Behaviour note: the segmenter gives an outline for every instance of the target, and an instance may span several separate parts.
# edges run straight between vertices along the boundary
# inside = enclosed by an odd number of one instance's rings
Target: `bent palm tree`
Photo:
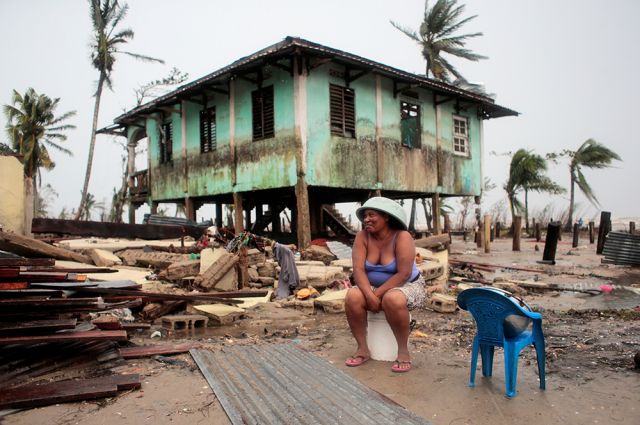
[[[393,21],[390,21],[393,26],[415,41],[421,46],[422,54],[426,61],[426,75],[432,74],[434,78],[443,81],[448,81],[453,74],[457,79],[465,80],[452,64],[441,55],[444,53],[464,59],[474,61],[487,58],[475,53],[465,47],[467,40],[474,37],[483,36],[482,32],[459,35],[453,34],[465,24],[474,19],[477,15],[461,19],[465,6],[457,4],[457,0],[437,0],[433,7],[429,9],[428,0],[425,0],[424,17],[418,31],[405,27]]]
[[[7,119],[6,131],[13,149],[23,156],[24,170],[24,176],[31,180],[34,199],[34,213],[38,212],[38,177],[41,182],[40,168],[51,169],[55,168],[55,163],[51,158],[47,148],[51,148],[71,156],[71,151],[58,144],[67,140],[67,136],[64,132],[71,129],[75,129],[74,125],[62,123],[75,115],[77,111],[70,111],[58,116],[54,114],[61,98],[52,99],[43,94],[37,94],[33,88],[29,88],[23,95],[14,89],[11,104],[4,105],[4,112]]]
[[[120,47],[133,39],[134,33],[130,28],[120,30],[117,28],[126,16],[128,9],[128,5],[117,0],[89,0],[93,32],[92,50],[91,54],[92,64],[99,72],[99,76],[95,98],[93,120],[87,165],[80,203],[75,219],[79,219],[83,214],[85,206],[92,167],[100,102],[104,84],[106,83],[108,88],[112,87],[111,75],[117,54],[125,54],[141,60],[164,63],[162,60],[121,50]]]
[[[538,155],[524,149],[519,149],[512,157],[509,172],[509,177],[504,187],[509,201],[512,221],[517,211],[523,211],[525,215],[525,221],[528,227],[528,191],[547,192],[554,194],[562,193],[566,190],[553,182],[548,176],[544,175],[547,168],[545,159]],[[517,197],[520,190],[524,191],[525,199],[524,206]]]
[[[573,223],[575,184],[577,184],[579,188],[588,200],[595,206],[599,206],[599,203],[593,191],[582,172],[583,168],[591,168],[600,169],[609,167],[613,160],[621,160],[619,155],[605,146],[590,138],[583,143],[576,151],[566,150],[562,153],[572,158],[569,165],[571,182],[570,191],[570,203],[569,214],[566,226],[569,230]]]

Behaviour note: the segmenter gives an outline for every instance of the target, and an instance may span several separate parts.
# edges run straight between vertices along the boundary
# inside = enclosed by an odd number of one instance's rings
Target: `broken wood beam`
[[[139,374],[130,374],[128,375],[114,375],[90,379],[73,380],[53,382],[39,385],[31,384],[4,390],[0,393],[0,409],[32,408],[60,403],[115,396],[118,391],[137,389],[142,386]]]
[[[11,233],[0,231],[0,250],[8,251],[18,255],[38,257],[50,257],[55,259],[79,262],[89,264],[93,264],[91,258],[66,249],[60,248],[35,239]]]
[[[55,266],[55,259],[51,258],[0,258],[0,267],[30,266]]]
[[[202,348],[202,344],[196,343],[184,343],[182,344],[173,345],[167,344],[127,347],[119,348],[119,353],[123,359],[130,359],[154,356],[157,355],[170,355],[186,353],[191,349],[198,348]]]
[[[32,221],[32,233],[48,233],[72,235],[88,237],[90,236],[107,238],[112,237],[134,239],[143,239],[147,240],[179,238],[186,235],[191,236],[198,240],[207,229],[204,227],[185,225],[136,224],[83,221],[41,218],[34,218]]]
[[[446,248],[451,242],[451,238],[450,234],[439,234],[441,235],[430,236],[423,238],[415,240],[416,247],[428,249],[436,248],[442,246]]]
[[[14,322],[0,323],[0,335],[14,334],[19,333],[29,333],[40,332],[44,333],[67,329],[74,329],[77,323],[77,319],[63,319],[59,320],[42,320],[26,321],[15,323]]]
[[[50,335],[20,336],[0,337],[0,346],[4,345],[19,344],[35,344],[52,342],[85,341],[107,340],[116,341],[127,341],[127,332],[122,330],[106,331],[93,331],[63,332]]]
[[[241,301],[220,297],[215,294],[212,295],[204,293],[196,294],[174,294],[154,292],[150,292],[139,290],[134,290],[110,288],[90,287],[79,289],[83,292],[101,294],[105,294],[143,297],[152,301],[196,301],[200,300],[213,302],[234,303],[241,303]]]

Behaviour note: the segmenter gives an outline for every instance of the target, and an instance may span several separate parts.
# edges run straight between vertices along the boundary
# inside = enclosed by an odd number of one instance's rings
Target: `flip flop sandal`
[[[395,360],[391,368],[392,372],[399,373],[405,373],[411,370],[412,365],[411,361],[403,361]]]
[[[370,357],[368,357],[361,355],[355,355],[357,356],[352,356],[346,359],[345,361],[345,365],[349,367],[356,367],[360,366],[370,360]]]

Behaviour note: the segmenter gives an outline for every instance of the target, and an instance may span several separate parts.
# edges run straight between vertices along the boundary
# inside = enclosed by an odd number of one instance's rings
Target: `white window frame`
[[[470,157],[469,132],[469,122],[468,118],[460,116],[454,115],[453,118],[453,153],[456,155],[466,157]],[[462,127],[457,123],[465,123]]]

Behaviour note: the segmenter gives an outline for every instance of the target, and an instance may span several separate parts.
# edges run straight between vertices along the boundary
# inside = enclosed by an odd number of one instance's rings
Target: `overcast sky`
[[[526,148],[542,155],[548,152],[577,148],[590,137],[614,150],[624,159],[611,169],[585,171],[604,210],[610,210],[614,217],[640,216],[640,147],[636,127],[640,87],[638,83],[640,28],[640,2],[632,0],[597,1],[593,0],[466,0],[466,14],[479,16],[463,28],[464,32],[484,31],[484,36],[473,40],[467,47],[490,58],[477,63],[452,60],[468,81],[484,83],[488,92],[497,94],[497,103],[521,112],[522,116],[485,121],[485,174],[499,186],[487,195],[486,208],[503,198],[509,158],[489,154]],[[166,65],[143,63],[121,55],[113,71],[114,92],[104,92],[98,126],[110,125],[115,117],[135,104],[134,88],[163,76],[174,66],[189,74],[191,81],[288,36],[297,36],[411,72],[424,73],[424,63],[418,45],[390,25],[389,19],[417,29],[424,10],[423,0],[327,0],[319,1],[285,0],[258,1],[129,0],[130,12],[124,24],[136,32],[127,50],[163,59]],[[43,173],[43,184],[50,183],[59,194],[51,212],[56,216],[62,207],[77,208],[86,165],[97,73],[91,66],[89,56],[91,28],[87,2],[80,0],[0,0],[0,104],[10,103],[13,88],[23,93],[29,86],[48,96],[62,98],[58,111],[78,110],[66,146],[74,152],[72,159],[54,151],[55,170]],[[108,136],[98,136],[90,192],[108,204],[121,176],[122,148]],[[532,196],[534,211],[554,202],[558,211],[568,205],[568,195],[552,196]],[[568,190],[569,176],[567,164],[550,165],[549,175]],[[591,219],[600,211],[590,206],[583,196],[578,194],[579,214]],[[4,128],[7,120],[1,115],[0,127]],[[7,142],[4,131],[0,141]]]

